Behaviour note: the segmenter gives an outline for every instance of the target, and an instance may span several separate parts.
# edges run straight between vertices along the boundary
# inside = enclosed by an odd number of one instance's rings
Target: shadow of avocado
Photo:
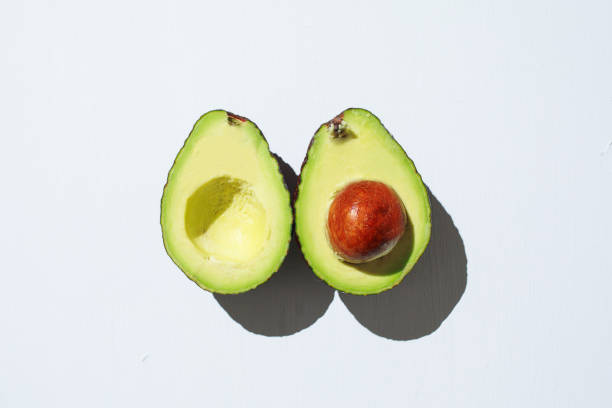
[[[434,332],[449,315],[464,293],[467,285],[467,260],[463,241],[450,216],[428,188],[432,213],[432,233],[430,242],[425,252],[412,270],[399,285],[392,289],[377,295],[362,296],[340,293],[340,298],[359,323],[377,335],[394,340],[408,340],[420,338]]]
[[[233,319],[250,332],[267,336],[285,336],[293,334],[310,326],[325,313],[334,296],[334,290],[316,277],[304,259],[294,232],[287,255],[278,271],[266,282],[252,290],[241,294],[229,295],[214,294],[217,301]],[[297,176],[290,166],[276,155],[272,155],[277,159],[281,173],[290,192],[294,192],[297,185]]]

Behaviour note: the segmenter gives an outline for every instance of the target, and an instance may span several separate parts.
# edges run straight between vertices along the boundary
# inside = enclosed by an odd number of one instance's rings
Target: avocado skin
[[[297,232],[295,214],[295,203],[297,199],[302,181],[302,173],[304,168],[308,161],[309,154],[317,133],[324,126],[333,126],[337,127],[344,117],[345,112],[356,109],[365,111],[374,117],[381,125],[391,138],[401,149],[404,155],[409,158],[404,148],[393,136],[376,115],[367,109],[363,108],[350,107],[345,109],[339,114],[332,119],[321,124],[310,139],[305,156],[300,167],[300,173],[298,176],[297,185],[293,192],[292,196],[293,220],[295,233],[297,238],[298,244],[305,260],[318,278],[330,286],[329,283],[319,276],[315,271],[315,269],[303,252],[301,238]],[[400,279],[392,285],[388,287],[372,293],[357,293],[347,292],[334,288],[340,292],[344,293],[348,293],[352,295],[363,296],[375,295],[386,291],[392,289],[401,283],[404,279]],[[430,209],[427,215],[427,220],[431,227],[431,200],[427,188],[427,202]],[[430,235],[424,248],[418,255],[419,261],[427,248],[428,244],[431,239]],[[415,165],[415,175],[422,181],[422,177]]]
[[[295,214],[292,195],[287,185],[286,177],[280,170],[282,159],[277,155],[269,150],[269,144],[263,133],[256,123],[246,117],[238,115],[223,109],[213,109],[201,115],[194,123],[194,125],[183,143],[179,152],[184,148],[186,143],[195,128],[195,126],[202,117],[213,112],[223,112],[227,115],[230,125],[233,119],[242,122],[251,122],[257,129],[268,146],[268,151],[275,161],[277,166],[277,171],[282,175],[284,188],[289,195],[292,214],[291,234],[288,241],[290,244],[294,231],[294,224]],[[200,288],[212,293],[217,293],[227,295],[243,293],[256,288],[269,280],[278,270],[282,264],[269,275],[267,279],[243,291],[237,292],[228,292],[214,291],[202,285],[182,270],[179,265],[175,262],[170,253],[163,238],[163,230],[162,232],[162,242],[167,255],[183,274]],[[161,231],[162,225],[162,206],[163,196],[165,192],[172,169],[174,168],[179,154],[177,153],[168,173],[164,186],[160,200],[160,217],[159,222]],[[289,250],[289,244],[283,256],[285,258]]]

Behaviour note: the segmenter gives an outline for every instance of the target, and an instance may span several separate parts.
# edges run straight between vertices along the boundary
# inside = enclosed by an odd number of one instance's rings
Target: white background
[[[274,2],[270,1],[7,1],[0,4],[0,170],[2,175],[0,256],[0,407],[167,407],[474,406],[610,406],[612,375],[612,146],[612,4],[608,1],[433,2],[343,1]],[[467,287],[451,313],[431,335],[400,342],[373,333],[356,320],[337,294],[320,320],[294,334],[279,337],[252,333],[231,317],[210,293],[200,290],[179,271],[164,252],[159,223],[159,204],[168,169],[196,119],[209,109],[222,108],[251,118],[262,129],[273,149],[297,171],[315,128],[349,106],[364,107],[377,114],[414,160],[425,181],[452,218],[463,241],[467,260]]]

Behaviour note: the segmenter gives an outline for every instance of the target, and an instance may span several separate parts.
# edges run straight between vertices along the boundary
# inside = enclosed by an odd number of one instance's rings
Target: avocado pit
[[[367,180],[362,180],[347,184],[334,198],[329,209],[327,221],[328,240],[334,251],[339,258],[350,263],[363,263],[371,261],[386,255],[392,250],[404,233],[406,226],[407,218],[404,206],[401,200],[393,189],[382,182]]]

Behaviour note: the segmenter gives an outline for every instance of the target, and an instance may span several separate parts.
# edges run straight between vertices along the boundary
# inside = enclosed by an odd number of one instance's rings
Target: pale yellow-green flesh
[[[368,294],[377,293],[395,286],[412,268],[426,247],[430,237],[430,208],[426,189],[412,162],[384,128],[378,119],[369,112],[359,109],[351,109],[344,112],[343,118],[348,130],[348,136],[343,138],[332,138],[332,129],[324,124],[315,135],[305,164],[302,170],[298,198],[296,202],[296,229],[304,255],[317,275],[339,290],[357,294]],[[404,204],[411,224],[411,231],[407,231],[389,254],[379,259],[363,264],[356,265],[341,261],[331,248],[326,235],[326,222],[330,204],[335,194],[347,184],[359,180],[373,180],[383,182],[394,189]]]
[[[236,293],[251,289],[269,278],[279,267],[287,251],[292,220],[288,193],[285,187],[275,159],[271,156],[267,144],[254,124],[237,120],[231,126],[224,111],[212,111],[200,118],[179,154],[170,172],[162,200],[162,227],[164,242],[168,253],[185,274],[203,288],[220,293]]]

